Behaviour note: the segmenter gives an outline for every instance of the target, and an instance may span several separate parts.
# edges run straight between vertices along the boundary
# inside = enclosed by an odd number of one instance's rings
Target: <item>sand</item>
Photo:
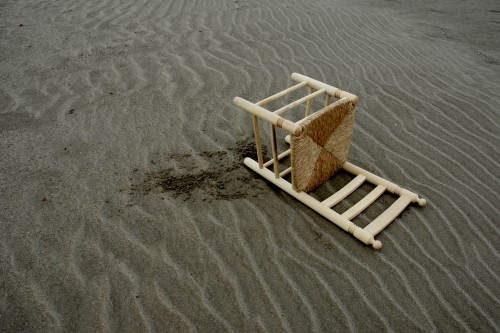
[[[64,332],[226,332],[389,332],[492,332],[500,330],[499,200],[500,186],[500,6],[494,1],[448,1],[444,3],[403,1],[247,1],[8,1],[0,3],[0,332]],[[242,157],[254,154],[250,116],[232,105],[235,95],[255,102],[292,84],[289,76],[295,71],[339,87],[360,96],[349,161],[419,193],[428,200],[428,207],[411,206],[377,238],[385,245],[379,252],[366,246],[251,172],[242,165]],[[365,225],[395,199],[387,194],[355,222]],[[327,195],[350,179],[344,173],[320,189],[318,196]],[[342,211],[362,197],[364,187],[334,209]]]

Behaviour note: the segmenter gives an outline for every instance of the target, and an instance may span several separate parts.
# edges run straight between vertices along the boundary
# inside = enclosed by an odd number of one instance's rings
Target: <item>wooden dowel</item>
[[[355,106],[357,104],[358,98],[356,95],[343,91],[336,87],[332,86],[298,73],[294,73],[291,75],[291,79],[297,82],[302,82],[307,81],[308,85],[318,90],[324,88],[328,94],[337,98],[348,97]]]
[[[341,189],[339,190],[331,196],[321,202],[324,205],[330,208],[331,207],[335,205],[356,190],[366,179],[366,177],[362,175],[358,175],[347,184]]]
[[[398,193],[400,192],[396,193],[399,186],[389,181],[371,173],[370,172],[352,164],[348,162],[344,162],[343,169],[351,173],[356,174],[360,174],[365,176],[370,183],[377,185],[382,185],[386,187],[388,191],[395,194],[400,194]]]
[[[402,196],[406,196],[410,198],[412,202],[417,203],[422,207],[426,205],[426,200],[422,198],[419,198],[417,194],[408,190],[404,189],[393,183],[369,172],[369,171],[363,169],[348,162],[344,162],[343,169],[351,173],[365,176],[368,181],[373,184],[377,185],[381,185],[385,186],[388,191],[394,194]]]
[[[312,99],[308,99],[306,105],[306,111],[305,115],[306,117],[311,114],[311,109]],[[312,94],[313,90],[313,88],[309,86],[308,87],[308,95]]]
[[[291,93],[294,91],[299,89],[307,85],[307,82],[301,82],[293,86],[273,95],[262,100],[256,103],[256,105],[263,106]]]
[[[275,178],[279,178],[279,163],[277,147],[276,132],[276,127],[273,125],[271,125],[271,130],[272,148],[273,162],[274,166],[273,166]]]
[[[384,185],[378,185],[378,186],[356,204],[342,214],[342,216],[350,220],[351,220],[363,211],[369,206],[378,198],[383,194],[386,189]]]
[[[345,97],[343,98],[338,100],[324,108],[321,110],[326,110],[324,109],[330,110],[334,108],[338,105],[343,103],[344,102],[348,100],[349,99]],[[304,122],[310,115],[301,119],[294,123],[299,125],[303,122]]]
[[[263,158],[261,142],[259,125],[258,121],[258,117],[256,115],[252,115],[254,131],[256,148],[258,161],[259,165],[259,168],[263,169]]]
[[[233,100],[233,104],[241,108],[246,111],[251,113],[271,123],[272,124],[282,128],[288,132],[295,135],[299,135],[302,131],[302,127],[294,123],[259,106],[244,99],[236,96]]]
[[[310,100],[325,92],[325,89],[321,89],[319,90],[291,103],[275,111],[274,110],[274,114],[279,115],[304,103],[305,102]]]
[[[331,95],[330,96],[327,92],[326,94],[325,103],[325,107],[329,105],[330,105]]]
[[[279,174],[280,177],[283,177],[289,174],[292,170],[292,169],[293,168],[289,167]]]
[[[386,210],[374,220],[363,229],[374,236],[375,236],[394,220],[411,202],[411,198],[405,196],[401,196]]]
[[[278,155],[278,160],[280,160],[285,157],[291,154],[291,149],[289,149],[284,152]],[[269,166],[274,163],[273,159],[269,160],[270,161],[265,162],[263,166],[267,168]]]

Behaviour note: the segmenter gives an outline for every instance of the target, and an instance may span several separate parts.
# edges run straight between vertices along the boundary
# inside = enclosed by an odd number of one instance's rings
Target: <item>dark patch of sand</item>
[[[169,167],[145,173],[144,178],[139,184],[132,184],[131,189],[132,195],[141,194],[150,194],[167,193],[173,197],[185,201],[200,198],[204,201],[211,200],[230,200],[258,196],[264,188],[263,182],[259,181],[259,177],[244,167],[242,162],[245,157],[256,159],[255,145],[252,139],[248,138],[240,141],[226,151],[204,151],[197,155],[185,154],[171,154],[167,155],[169,162],[178,164],[178,168]],[[207,165],[199,166],[199,159],[203,160]],[[196,191],[201,192],[201,196],[195,196]],[[266,151],[264,147],[264,156]]]

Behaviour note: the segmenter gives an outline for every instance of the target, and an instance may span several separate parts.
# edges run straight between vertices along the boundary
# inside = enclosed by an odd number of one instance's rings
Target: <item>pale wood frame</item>
[[[282,128],[290,134],[286,137],[286,141],[290,143],[290,135],[298,135],[303,131],[299,121],[294,123],[282,117],[282,114],[306,102],[306,117],[311,114],[312,100],[321,94],[325,94],[325,107],[330,105],[331,97],[338,99],[348,99],[355,106],[358,100],[357,96],[298,73],[293,73],[291,79],[299,83],[293,86],[256,103],[252,103],[240,97],[235,97],[233,103],[244,110],[252,113],[257,155],[257,161],[245,157],[244,164],[263,177],[317,212],[364,243],[376,249],[380,249],[383,243],[373,238],[393,221],[410,203],[417,203],[421,206],[426,206],[426,200],[414,193],[348,162],[344,162],[343,169],[356,176],[352,181],[325,200],[319,201],[307,193],[293,189],[292,184],[283,177],[291,173],[293,178],[293,169],[290,167],[280,172],[280,160],[291,154],[291,148],[279,155],[276,140],[276,127]],[[360,228],[350,221],[372,204],[372,203],[386,191],[400,196],[394,203],[374,220],[364,228]],[[376,186],[370,193],[342,214],[337,213],[331,208],[349,195],[366,181]],[[271,123],[272,159],[266,162],[263,161],[259,124],[259,117]],[[303,87],[307,87],[307,95],[273,112],[262,107]],[[266,168],[273,164],[273,172]]]

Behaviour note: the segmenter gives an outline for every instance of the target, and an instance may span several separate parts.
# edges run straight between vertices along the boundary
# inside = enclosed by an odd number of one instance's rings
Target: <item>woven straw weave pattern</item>
[[[354,123],[355,110],[351,102],[346,99],[332,104],[306,118],[300,123],[303,128],[302,132],[299,136],[292,135],[292,184],[294,188],[299,191],[309,192],[317,188],[333,176],[336,172],[340,170],[347,159],[351,142]]]

